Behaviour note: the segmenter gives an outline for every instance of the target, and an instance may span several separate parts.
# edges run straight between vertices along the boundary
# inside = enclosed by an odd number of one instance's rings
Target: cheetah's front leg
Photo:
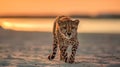
[[[72,52],[67,62],[70,63],[74,63],[75,59],[75,56],[77,48],[79,43],[78,42],[72,46]]]
[[[54,38],[53,46],[52,55],[51,53],[48,57],[49,60],[53,60],[55,57],[57,50],[57,46],[58,42],[57,44],[57,39]]]
[[[60,60],[62,60],[66,62],[67,62],[68,56],[66,55],[68,55],[66,51],[67,50],[67,46],[64,46],[60,47]]]

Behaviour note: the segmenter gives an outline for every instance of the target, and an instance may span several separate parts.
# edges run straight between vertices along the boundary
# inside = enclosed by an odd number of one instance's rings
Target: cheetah
[[[55,57],[57,50],[58,46],[59,47],[60,53],[60,60],[65,62],[68,63],[74,63],[75,59],[76,50],[77,50],[79,43],[77,37],[77,31],[79,23],[79,20],[78,19],[74,20],[67,16],[58,16],[55,21],[54,23],[53,30],[53,47],[52,52],[48,57],[49,60],[53,60]],[[68,56],[67,50],[70,45],[72,46],[71,51],[71,53],[69,57]]]

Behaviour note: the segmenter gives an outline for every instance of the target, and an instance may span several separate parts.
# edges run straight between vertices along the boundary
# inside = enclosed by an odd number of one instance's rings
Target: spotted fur
[[[57,50],[58,46],[60,50],[60,60],[61,60],[67,63],[74,63],[76,51],[79,44],[77,37],[77,32],[79,21],[80,20],[73,20],[69,17],[65,16],[58,16],[55,21],[54,23],[53,30],[53,48],[52,52],[48,57],[49,60],[53,60],[55,57]],[[72,46],[71,51],[72,51],[70,56],[68,56],[67,49],[71,44]]]

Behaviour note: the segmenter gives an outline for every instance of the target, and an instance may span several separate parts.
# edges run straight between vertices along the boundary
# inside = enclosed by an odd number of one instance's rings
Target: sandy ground
[[[74,64],[70,64],[59,61],[59,53],[57,53],[56,57],[53,61],[49,61],[47,58],[48,55],[50,54],[52,46],[52,33],[44,32],[17,32],[13,31],[5,30],[0,29],[0,67],[120,67],[120,34],[78,34],[79,41],[80,43],[79,47],[77,51],[75,63]]]

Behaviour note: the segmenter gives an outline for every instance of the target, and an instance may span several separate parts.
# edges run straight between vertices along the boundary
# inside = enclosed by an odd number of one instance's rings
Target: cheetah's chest
[[[59,41],[60,45],[68,46],[73,44],[74,42],[68,39],[62,38],[60,38]]]

